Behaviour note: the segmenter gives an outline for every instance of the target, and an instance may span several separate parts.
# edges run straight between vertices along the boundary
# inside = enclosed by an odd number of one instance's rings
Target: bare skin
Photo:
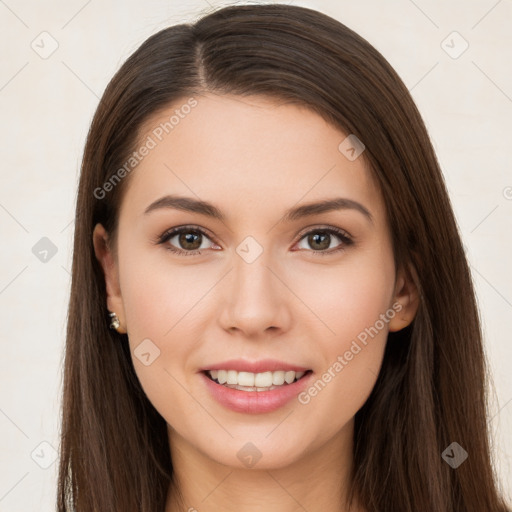
[[[116,252],[108,243],[108,235],[99,223],[93,232],[94,247],[105,273],[108,309],[117,313],[121,323],[120,332],[127,332],[136,373],[149,399],[168,423],[168,434],[176,481],[185,501],[179,505],[173,484],[169,488],[166,511],[244,512],[349,511],[344,504],[351,485],[354,417],[372,391],[381,365],[388,332],[400,330],[413,320],[418,304],[417,291],[402,269],[395,269],[389,227],[382,198],[361,156],[352,162],[337,148],[347,136],[307,109],[260,97],[220,95],[196,96],[198,104],[144,158],[132,175],[121,205]],[[235,412],[222,405],[209,393],[200,370],[208,365],[237,358],[253,361],[270,358],[309,368],[317,379],[329,382],[319,391],[296,397],[276,411],[256,414]],[[172,208],[158,208],[144,214],[150,204],[169,193],[210,202],[225,214],[224,220]],[[292,220],[284,219],[284,211],[304,204],[332,198],[347,198],[360,204],[371,214],[371,220],[357,208],[343,208]],[[195,246],[185,244],[192,238],[176,235],[159,244],[154,241],[170,228],[193,225],[192,234],[202,229]],[[144,364],[133,353],[146,338],[161,352],[149,366]],[[148,120],[141,141],[188,99],[184,99]],[[252,468],[238,457],[250,441],[262,456]],[[356,350],[353,342],[372,325],[378,331]],[[263,251],[249,264],[237,247]],[[331,226],[344,231],[352,243],[324,231]],[[350,511],[363,511],[356,499]],[[258,245],[241,245],[250,236]],[[182,255],[171,252],[168,247],[191,253]]]

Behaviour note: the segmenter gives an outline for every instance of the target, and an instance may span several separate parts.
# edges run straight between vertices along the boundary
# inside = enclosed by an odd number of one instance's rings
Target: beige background
[[[60,373],[70,275],[73,212],[80,158],[88,127],[99,98],[112,75],[145,38],[163,27],[192,19],[214,7],[227,4],[218,1],[118,0],[107,2],[76,0],[43,2],[0,0],[0,44],[3,52],[0,73],[0,97],[2,154],[0,178],[0,220],[2,249],[0,253],[0,320],[2,339],[0,362],[0,512],[54,510],[57,465],[53,458],[59,442]],[[323,0],[304,2],[298,0],[293,3],[314,8],[335,17],[369,40],[395,67],[411,91],[428,126],[444,172],[472,268],[485,332],[486,348],[496,387],[491,426],[496,435],[496,462],[507,494],[512,496],[512,339],[512,272],[510,266],[512,222],[512,174],[510,161],[512,105],[512,4],[511,0],[433,1]]]

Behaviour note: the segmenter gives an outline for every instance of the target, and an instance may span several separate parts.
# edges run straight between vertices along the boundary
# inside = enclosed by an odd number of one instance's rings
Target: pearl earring
[[[110,327],[111,329],[115,329],[117,331],[120,326],[120,322],[118,317],[116,313],[115,312],[111,312],[109,315],[111,320],[110,321]]]

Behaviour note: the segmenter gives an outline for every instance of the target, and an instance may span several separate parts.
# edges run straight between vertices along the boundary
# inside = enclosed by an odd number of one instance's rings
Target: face
[[[106,273],[108,310],[116,312],[128,336],[135,370],[146,395],[169,425],[171,439],[178,439],[215,461],[232,466],[242,467],[245,455],[261,454],[258,468],[284,467],[352,429],[354,416],[368,398],[378,375],[389,330],[400,330],[412,320],[415,300],[410,282],[394,266],[390,233],[383,200],[361,156],[355,159],[346,136],[310,110],[264,98],[208,95],[195,97],[195,107],[180,110],[187,98],[152,117],[145,126],[141,144],[155,142],[130,177],[120,209],[116,256],[105,247],[105,230],[98,224],[94,234],[95,252]],[[160,127],[179,109],[179,123],[162,135]],[[304,208],[310,204],[334,200],[330,208]],[[210,378],[229,379],[223,386]]]

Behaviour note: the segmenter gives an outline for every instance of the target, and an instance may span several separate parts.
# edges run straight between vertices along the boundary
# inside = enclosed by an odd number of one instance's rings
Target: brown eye
[[[330,245],[331,239],[331,235],[324,233],[316,233],[308,235],[308,242],[313,249],[319,250],[328,249]]]
[[[312,250],[314,253],[324,255],[332,254],[344,249],[353,243],[353,240],[344,231],[333,228],[326,228],[324,229],[316,229],[308,232],[302,237],[299,243],[304,240],[309,247],[298,247]],[[333,238],[337,238],[341,242],[332,247]]]
[[[179,244],[181,248],[189,250],[196,250],[200,248],[201,244],[201,240],[202,234],[195,232],[183,232],[172,238],[177,238]]]
[[[198,228],[186,227],[176,228],[168,231],[161,236],[158,241],[159,244],[165,244],[166,248],[171,251],[183,255],[188,255],[201,254],[200,249],[208,249],[209,245],[208,242],[209,238],[205,232]]]

